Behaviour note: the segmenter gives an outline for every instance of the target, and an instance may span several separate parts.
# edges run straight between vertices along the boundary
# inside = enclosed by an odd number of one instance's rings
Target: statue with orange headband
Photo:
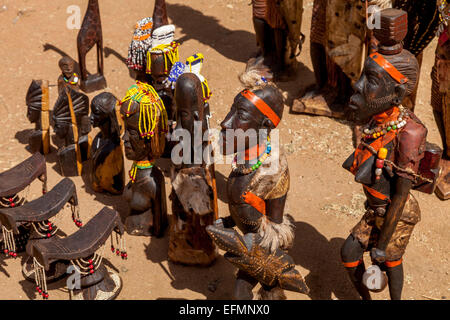
[[[259,292],[259,299],[285,299],[283,289],[306,293],[308,289],[300,273],[296,270],[292,259],[285,252],[292,244],[294,236],[293,219],[284,212],[290,180],[287,158],[280,149],[276,129],[281,119],[284,107],[283,98],[278,89],[254,72],[241,76],[246,88],[236,96],[230,111],[221,124],[222,152],[226,155],[236,153],[227,185],[230,216],[218,219],[214,225],[206,227],[208,232],[218,246],[227,252],[224,257],[239,268],[233,295],[234,299],[253,299],[252,289],[260,282],[262,286]],[[232,229],[235,225],[245,235],[242,237]]]
[[[390,295],[392,299],[401,299],[403,283],[403,273],[402,258],[415,225],[420,221],[420,209],[417,201],[410,192],[412,188],[429,193],[433,193],[439,169],[440,150],[437,146],[426,143],[427,129],[414,113],[401,105],[404,98],[412,93],[416,87],[419,71],[419,65],[413,54],[403,48],[402,42],[407,32],[407,13],[397,9],[386,9],[381,12],[381,29],[374,29],[374,36],[379,42],[378,51],[366,58],[362,75],[355,85],[355,91],[350,100],[350,106],[355,112],[355,118],[363,125],[361,142],[354,153],[344,162],[343,167],[351,172],[355,177],[355,181],[361,183],[366,197],[366,213],[353,229],[341,249],[342,260],[356,289],[363,299],[370,299],[369,290],[379,290],[384,288],[373,288],[366,280],[363,257],[364,251],[370,251],[372,263],[387,273]],[[379,275],[384,275],[380,270]]]

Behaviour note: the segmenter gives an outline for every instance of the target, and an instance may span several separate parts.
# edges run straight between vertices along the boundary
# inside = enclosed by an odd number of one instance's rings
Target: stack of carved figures
[[[202,70],[209,62],[201,52],[187,53],[185,62],[180,60],[181,44],[175,40],[175,25],[169,23],[165,0],[154,0],[153,16],[136,21],[126,63],[134,78],[125,94],[97,93],[92,99],[86,94],[106,88],[99,0],[90,0],[77,40],[78,63],[66,55],[60,59],[56,103],[50,108],[49,80],[32,80],[26,94],[27,118],[35,126],[29,137],[29,150],[33,155],[0,175],[0,241],[2,251],[8,259],[24,255],[22,270],[25,279],[34,283],[38,297],[49,299],[48,283],[68,277],[68,267],[80,275],[79,284],[69,289],[69,299],[102,300],[117,298],[123,285],[118,273],[104,263],[106,246],[110,237],[112,254],[128,260],[124,235],[163,237],[168,228],[168,259],[172,262],[191,266],[208,267],[219,257],[219,248],[225,252],[224,256],[237,270],[232,298],[237,299],[254,299],[253,289],[259,284],[258,299],[286,299],[284,290],[307,294],[311,292],[288,251],[294,244],[294,220],[284,209],[292,185],[287,161],[276,132],[282,120],[286,101],[276,83],[291,79],[297,72],[298,58],[305,38],[302,29],[303,0],[252,0],[252,17],[258,49],[239,76],[242,85],[220,126],[220,156],[234,156],[225,190],[217,190],[214,159],[219,156],[210,135],[211,110],[221,106],[209,105],[212,92]],[[388,285],[391,299],[401,299],[404,278],[402,259],[414,228],[421,218],[419,203],[410,190],[436,195],[443,200],[450,199],[450,8],[448,1],[378,0],[314,0],[310,37],[310,49],[316,84],[302,90],[293,105],[292,111],[348,119],[354,124],[355,150],[342,165],[362,187],[366,198],[364,215],[354,227],[341,248],[342,263],[361,299],[371,299],[370,291],[381,291]],[[414,112],[424,49],[436,35],[438,39],[435,64],[431,75],[433,111],[442,136],[444,150],[427,141],[427,129]],[[76,187],[71,177],[85,176],[94,193],[120,197],[129,209],[124,218],[115,210],[105,207],[84,224],[81,220]],[[62,177],[54,187],[48,189],[46,157],[56,153],[56,170]],[[55,221],[68,213],[79,230],[68,235],[61,231]],[[94,75],[87,71],[86,55],[95,45],[97,50],[97,69]],[[41,197],[30,199],[26,191],[37,179],[43,183]],[[229,212],[218,212],[218,192],[227,194]],[[382,270],[378,288],[367,279],[373,267]],[[366,270],[362,255],[368,251],[373,265]],[[125,158],[133,162],[126,175]],[[161,168],[164,159],[171,163],[168,170]],[[170,180],[170,190],[166,190],[165,176]],[[93,127],[98,133],[91,138]]]

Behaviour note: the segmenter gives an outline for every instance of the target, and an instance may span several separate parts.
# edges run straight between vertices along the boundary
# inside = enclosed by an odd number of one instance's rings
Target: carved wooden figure
[[[439,1],[439,9],[442,22],[439,27],[438,35],[439,39],[436,51],[436,59],[432,74],[433,85],[432,86],[432,104],[436,120],[442,136],[444,148],[444,157],[442,160],[442,171],[440,179],[436,188],[436,193],[440,199],[445,200],[450,199],[450,2],[443,0]]]
[[[91,152],[92,165],[90,175],[93,190],[97,192],[108,192],[112,194],[122,194],[125,185],[124,164],[124,160],[120,136],[124,129],[121,117],[117,99],[110,93],[105,92],[96,96],[91,103],[91,123],[94,127],[98,127],[100,131],[94,138],[90,152]]]
[[[29,158],[10,169],[1,173],[0,174],[0,208],[15,208],[21,206],[28,200],[26,195],[24,194],[24,190],[31,185],[34,180],[39,179],[43,184],[42,191],[44,194],[47,190],[47,175],[45,158],[41,153],[37,152]],[[2,249],[5,254],[6,254],[7,245],[16,247],[16,253],[24,251],[30,234],[30,230],[27,226],[21,225],[19,227],[19,234],[14,236],[14,242],[5,243],[3,233],[0,233],[0,243],[3,242]],[[0,223],[0,227],[3,229],[1,222]]]
[[[106,267],[103,262],[104,256],[104,248],[109,237],[111,237],[111,249],[115,254],[123,259],[127,259],[127,254],[122,236],[124,230],[118,213],[110,208],[104,207],[82,228],[75,233],[65,238],[53,237],[46,241],[37,241],[30,247],[29,252],[33,258],[34,266],[34,272],[37,277],[37,287],[47,293],[42,297],[48,300],[47,280],[45,275],[55,261],[64,261],[69,264],[81,275],[80,284],[81,288],[69,288],[70,300],[111,300],[116,298],[122,287],[122,281],[118,273],[111,269]],[[113,233],[116,233],[116,237],[117,242],[113,242],[114,237]]]
[[[147,62],[146,73],[151,76],[151,84],[154,88],[164,103],[167,111],[170,128],[175,118],[174,101],[174,96],[173,89],[167,80],[174,64],[179,61],[179,56],[178,49],[179,45],[174,39],[175,26],[168,23],[165,0],[155,0],[155,4],[153,16],[152,42],[150,50],[147,51]]]
[[[145,83],[137,81],[128,91],[124,99],[122,99],[120,112],[124,121],[125,131],[123,137],[125,154],[128,159],[134,161],[133,165],[129,173],[130,181],[124,191],[124,197],[129,202],[130,213],[125,222],[127,232],[132,235],[147,236],[152,234],[159,237],[163,235],[167,224],[167,212],[164,177],[161,171],[154,165],[154,161],[163,154],[166,140],[165,136],[168,130],[167,115],[164,105],[153,87]]]
[[[271,80],[275,78],[279,80],[285,79],[295,73],[297,65],[296,58],[300,53],[304,39],[301,29],[303,10],[303,0],[287,0],[283,1],[269,0],[252,0],[253,12],[253,23],[256,35],[256,40],[259,50],[257,55],[249,60],[247,64],[246,71],[257,71],[259,75]]]
[[[44,155],[50,153],[50,130],[49,101],[49,84],[47,80],[33,80],[31,83],[26,96],[27,112],[27,117],[30,122],[35,124],[35,129],[29,138],[29,145],[31,153],[40,152]]]
[[[65,176],[76,176],[82,174],[82,163],[88,159],[91,142],[88,134],[91,130],[89,114],[89,98],[84,94],[66,86],[59,96],[55,104],[53,111],[54,132],[58,138],[63,140],[63,144],[58,151],[58,160],[62,174]]]
[[[407,13],[397,9],[386,9],[381,12],[381,29],[374,29],[374,36],[379,42],[378,50],[366,58],[362,75],[355,85],[355,92],[350,99],[350,106],[355,112],[357,121],[363,124],[361,141],[355,152],[344,162],[343,167],[355,175],[355,180],[363,185],[364,192],[367,198],[365,215],[353,229],[341,249],[342,260],[356,289],[363,299],[370,299],[369,289],[361,283],[366,268],[362,259],[364,251],[370,251],[372,262],[378,265],[387,273],[390,295],[392,299],[400,299],[403,285],[403,271],[402,258],[415,225],[421,220],[418,202],[410,192],[413,187],[428,193],[433,191],[437,176],[439,161],[433,160],[440,155],[440,150],[426,143],[427,130],[421,121],[409,110],[401,105],[404,98],[412,93],[415,89],[419,73],[419,65],[413,54],[403,48],[402,42],[407,33]]]
[[[80,80],[79,76],[75,71],[75,61],[67,56],[63,56],[59,61],[59,67],[61,70],[61,74],[58,78],[58,93],[61,93],[66,86],[70,86],[73,89],[78,90],[80,86]]]
[[[267,262],[255,266],[256,261],[251,256],[255,253],[236,252],[235,245],[231,241],[220,244],[216,242],[223,249],[233,254],[246,256],[240,265],[233,295],[234,299],[253,299],[252,290],[259,281],[262,285],[259,293],[260,299],[286,299],[280,282],[272,281],[267,282],[263,277],[269,273],[279,273],[280,269],[276,267],[277,263],[269,263],[278,250],[287,250],[292,244],[294,236],[292,218],[284,213],[284,208],[289,187],[289,171],[286,158],[277,141],[273,150],[270,139],[271,130],[277,127],[282,116],[284,106],[282,95],[273,85],[265,83],[256,72],[253,77],[247,78],[246,88],[236,96],[230,111],[221,124],[222,131],[223,149],[224,154],[230,154],[237,153],[227,184],[227,188],[230,216],[219,219],[214,223],[219,229],[237,226],[244,235],[251,234],[259,234],[257,242],[260,259]],[[307,293],[307,287],[301,275],[295,273],[295,282],[302,285],[286,289]],[[255,272],[259,267],[263,269],[261,273]],[[243,138],[241,134],[248,134],[248,138]],[[218,230],[208,229],[212,234]]]
[[[212,240],[206,232],[205,227],[212,224],[218,218],[217,205],[217,193],[215,181],[214,163],[207,163],[203,157],[205,149],[211,144],[207,141],[195,142],[195,137],[203,137],[208,127],[209,105],[204,95],[202,79],[194,73],[189,72],[181,75],[176,81],[175,96],[177,108],[177,129],[183,129],[190,133],[190,138],[179,142],[181,150],[177,164],[173,165],[171,178],[173,190],[171,195],[172,205],[172,217],[170,225],[170,235],[168,256],[171,261],[190,265],[200,265],[205,266],[211,264],[217,256],[217,250]]]
[[[86,92],[90,92],[102,89],[106,87],[106,80],[104,77],[104,67],[103,46],[103,42],[101,22],[99,5],[98,0],[89,0],[88,7],[84,17],[82,25],[77,38],[77,44],[81,77],[81,89]],[[86,55],[94,46],[96,44],[97,54],[97,74],[88,74],[86,63]]]
[[[4,253],[16,258],[20,248],[15,245],[13,238],[21,234],[21,227],[27,226],[30,234],[26,246],[29,252],[30,247],[37,242],[41,241],[45,241],[55,236],[60,228],[52,221],[68,202],[71,205],[72,219],[79,228],[83,225],[79,217],[78,202],[75,185],[69,178],[65,178],[49,191],[39,198],[32,201],[28,202],[21,206],[7,209],[0,209],[0,221],[3,226],[3,237],[7,239]],[[68,263],[56,261],[46,273],[46,277],[49,282],[57,281],[66,274]],[[22,267],[22,273],[27,280],[34,282],[36,281],[34,270],[33,259],[27,256],[25,262]],[[46,292],[39,292],[41,294],[45,296]]]

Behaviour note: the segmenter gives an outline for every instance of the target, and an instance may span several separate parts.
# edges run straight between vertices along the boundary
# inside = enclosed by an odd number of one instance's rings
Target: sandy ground
[[[357,296],[340,262],[339,251],[352,226],[361,218],[363,198],[361,186],[353,182],[352,176],[341,168],[341,164],[352,151],[352,132],[347,123],[327,118],[290,114],[287,106],[280,126],[282,143],[287,151],[291,177],[291,186],[286,209],[296,220],[296,239],[291,254],[311,289],[310,296],[288,292],[288,299],[355,299]],[[66,28],[68,5],[79,5],[84,15],[88,0],[39,0],[0,0],[1,39],[0,130],[0,171],[8,169],[31,155],[26,148],[28,135],[33,127],[26,119],[25,93],[32,79],[48,79],[51,85],[50,94],[51,106],[57,100],[56,80],[59,75],[58,61],[63,53],[77,59],[76,42],[77,31]],[[249,56],[256,50],[249,1],[239,0],[167,0],[169,19],[176,25],[176,36],[182,43],[180,54],[182,59],[200,51],[206,58],[203,71],[212,89],[211,108],[213,115],[212,125],[216,128],[227,112],[235,95],[241,89],[237,76],[242,71]],[[129,260],[125,262],[107,252],[106,257],[120,274],[124,284],[118,299],[231,299],[234,269],[221,255],[210,268],[198,268],[175,265],[167,261],[168,235],[163,238],[127,237]],[[434,196],[414,192],[422,210],[422,221],[416,226],[404,259],[405,279],[403,299],[446,299],[450,296],[449,253],[449,214],[450,202],[443,202]],[[101,12],[105,52],[105,73],[109,91],[121,98],[133,82],[124,61],[135,23],[142,17],[153,15],[153,1],[135,0],[101,0]],[[35,299],[34,284],[25,281],[21,273],[22,256],[16,260],[0,258],[0,299]],[[434,58],[435,41],[427,48],[421,75],[416,113],[429,129],[428,141],[442,145],[430,106],[430,73]],[[79,197],[82,217],[85,223],[104,206],[109,205],[124,213],[127,207],[122,198],[93,193],[83,177],[75,177]],[[300,89],[314,81],[309,53],[309,29],[311,17],[312,0],[305,0],[303,30],[307,37],[303,51],[299,58],[301,64],[296,81],[279,85],[288,93],[288,101],[295,97]],[[217,165],[220,216],[228,215],[227,199],[224,190],[230,169],[229,165]],[[56,157],[54,152],[47,156],[50,188],[62,179],[56,170]],[[68,299],[67,290],[61,281],[49,286],[51,299]],[[57,221],[65,233],[70,234],[75,231],[68,208]],[[37,198],[39,186],[36,182],[30,189],[30,198]],[[376,299],[386,299],[389,295],[386,291],[372,296]],[[90,52],[88,68],[94,70],[94,54]],[[171,186],[166,178],[166,190]],[[92,99],[98,92],[89,95]]]

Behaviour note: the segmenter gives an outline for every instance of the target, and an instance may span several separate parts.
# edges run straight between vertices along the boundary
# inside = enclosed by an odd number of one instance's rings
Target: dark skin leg
[[[326,62],[326,54],[325,49],[322,45],[317,43],[311,42],[310,45],[310,54],[313,66],[313,68],[316,80],[316,84],[318,89],[322,89],[326,85],[327,81],[327,70],[325,60]]]
[[[361,245],[359,241],[355,239],[351,234],[346,240],[343,245],[341,249],[341,258],[343,262],[350,262],[359,261],[363,257],[364,249]],[[365,266],[363,262],[356,267],[346,268],[352,282],[363,300],[371,300],[371,297],[369,291],[362,283],[362,277],[365,271]]]
[[[281,72],[285,70],[285,58],[286,38],[286,34],[285,30],[281,29],[274,29],[275,50],[276,54],[276,61],[274,65],[274,71],[279,72]]]
[[[262,56],[265,56],[267,52],[271,51],[270,50],[267,46],[268,44],[266,40],[266,24],[264,20],[257,18],[253,18],[253,23],[255,31],[257,43],[261,50],[262,54]]]
[[[403,268],[403,264],[401,264],[397,266],[392,268],[386,268],[386,271],[388,279],[389,288],[390,296],[391,300],[401,300],[401,296],[403,287],[404,275]]]

